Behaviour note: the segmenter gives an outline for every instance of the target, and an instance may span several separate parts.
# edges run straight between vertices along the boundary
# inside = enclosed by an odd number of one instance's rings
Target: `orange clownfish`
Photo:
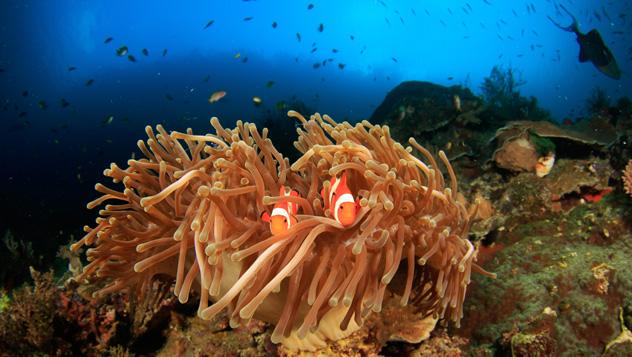
[[[270,230],[273,235],[275,235],[283,233],[290,229],[293,224],[297,223],[296,215],[298,211],[298,205],[286,200],[281,200],[275,204],[271,214],[264,212],[261,216],[264,222],[270,222]],[[285,186],[281,185],[279,193],[279,196],[293,196],[297,197],[299,196],[298,192],[291,190],[287,193]]]
[[[347,184],[346,172],[339,178],[333,177],[330,181],[330,189],[328,197],[325,197],[324,192],[324,187],[321,191],[321,195],[325,201],[329,202],[329,208],[331,216],[343,226],[348,226],[354,223],[358,213],[360,206],[357,200],[355,200]]]

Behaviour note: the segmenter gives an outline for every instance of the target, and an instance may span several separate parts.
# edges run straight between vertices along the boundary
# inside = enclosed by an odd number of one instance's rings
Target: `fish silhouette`
[[[614,79],[620,79],[622,74],[620,69],[611,51],[605,44],[598,30],[594,29],[585,34],[579,30],[579,23],[574,15],[562,5],[558,5],[574,20],[570,26],[565,27],[555,22],[551,17],[547,16],[552,23],[557,27],[566,31],[575,33],[577,41],[580,46],[579,61],[583,63],[590,61],[601,72],[607,76]]]

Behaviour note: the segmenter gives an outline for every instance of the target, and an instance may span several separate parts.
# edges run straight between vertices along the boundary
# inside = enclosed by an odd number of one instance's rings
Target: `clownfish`
[[[355,200],[347,184],[346,172],[339,178],[333,177],[330,181],[330,189],[328,197],[325,197],[324,188],[321,191],[321,195],[326,202],[329,202],[329,208],[331,216],[333,216],[337,222],[344,226],[348,226],[354,223],[360,208],[359,202]]]
[[[297,223],[296,215],[298,211],[298,205],[286,200],[281,200],[275,204],[271,214],[265,212],[261,215],[262,221],[270,223],[270,230],[273,235],[275,235],[283,233],[290,229],[293,224]],[[293,196],[297,197],[299,196],[298,192],[291,190],[287,193],[285,186],[281,185],[279,193],[279,196]]]

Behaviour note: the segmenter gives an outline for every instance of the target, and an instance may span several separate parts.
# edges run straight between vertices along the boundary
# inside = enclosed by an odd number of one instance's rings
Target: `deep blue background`
[[[586,98],[599,86],[614,98],[632,93],[632,85],[627,74],[631,68],[631,1],[561,1],[577,17],[584,32],[597,27],[617,58],[624,75],[618,82],[599,73],[591,64],[579,64],[576,37],[551,25],[546,14],[567,25],[571,18],[557,12],[552,1],[502,1],[498,0],[438,1],[183,1],[23,1],[5,0],[0,3],[0,125],[2,136],[0,143],[0,235],[9,227],[18,237],[37,241],[40,247],[51,249],[94,219],[95,212],[87,212],[84,203],[96,197],[92,187],[111,160],[122,165],[135,149],[136,140],[144,137],[144,125],[164,123],[168,130],[183,130],[188,126],[199,132],[209,131],[208,118],[216,115],[228,127],[237,119],[256,121],[277,102],[294,96],[319,112],[331,114],[336,120],[368,118],[387,92],[403,80],[424,80],[446,85],[462,84],[479,93],[479,84],[497,63],[520,71],[526,83],[521,89],[523,95],[532,95],[559,120],[583,115]],[[137,60],[136,64],[115,55],[115,49],[126,44]],[[207,103],[208,96],[219,89],[229,94],[216,104]],[[262,97],[263,105],[257,108],[251,103],[254,95]],[[316,69],[312,65],[331,58],[331,62]],[[102,123],[109,115],[115,116],[110,126]],[[37,104],[42,99],[49,107],[43,111]],[[61,109],[61,97],[71,104]],[[94,84],[85,87],[86,80],[94,78]],[[113,37],[112,43],[104,44],[106,37]],[[210,19],[215,24],[204,29]],[[150,56],[140,53],[146,47]],[[276,82],[268,89],[267,81]]]

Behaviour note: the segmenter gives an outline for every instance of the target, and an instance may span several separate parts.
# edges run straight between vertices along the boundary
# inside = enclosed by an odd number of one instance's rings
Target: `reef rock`
[[[491,142],[497,142],[498,148],[493,154],[493,160],[497,166],[515,172],[525,172],[534,171],[539,158],[551,152],[561,157],[586,157],[598,152],[602,152],[617,139],[605,128],[597,130],[595,120],[582,125],[585,131],[580,131],[563,128],[546,121],[514,121],[497,131]]]
[[[474,95],[469,89],[458,86],[446,87],[428,82],[408,81],[400,84],[388,93],[383,101],[371,116],[370,121],[384,123],[390,126],[392,137],[404,143],[411,135],[427,145],[443,150],[451,160],[460,157],[472,154],[477,141],[486,142],[487,138],[483,140],[473,137],[477,135],[466,127],[480,124],[479,115],[483,109],[482,100]]]

